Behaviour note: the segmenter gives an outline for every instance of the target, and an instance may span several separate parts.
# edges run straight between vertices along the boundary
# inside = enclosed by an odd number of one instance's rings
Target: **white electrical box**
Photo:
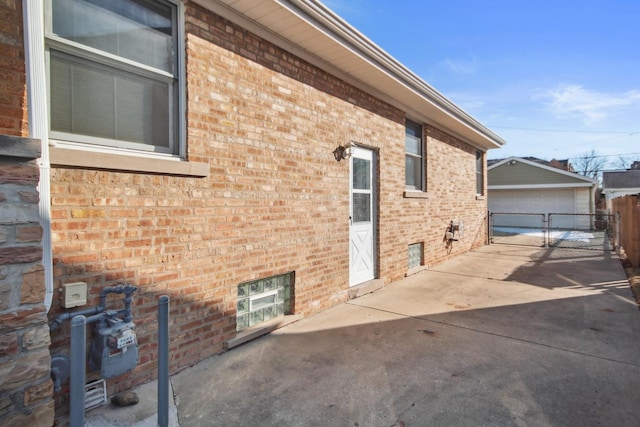
[[[70,308],[85,305],[87,304],[87,284],[84,282],[77,282],[71,283],[63,284],[63,298],[62,304],[64,308]]]

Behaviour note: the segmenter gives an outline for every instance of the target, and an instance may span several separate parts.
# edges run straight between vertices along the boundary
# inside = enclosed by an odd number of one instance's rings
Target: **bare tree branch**
[[[639,158],[635,156],[623,156],[621,155],[614,161],[612,165],[614,169],[621,170],[625,170],[629,169],[634,162],[640,160],[640,158]]]
[[[577,173],[590,178],[594,179],[598,179],[602,170],[604,169],[607,162],[605,157],[598,155],[594,150],[585,153],[580,157],[575,159],[574,164],[574,169]]]

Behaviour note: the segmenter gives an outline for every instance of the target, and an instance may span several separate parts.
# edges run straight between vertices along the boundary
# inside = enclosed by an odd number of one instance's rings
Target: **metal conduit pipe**
[[[89,316],[94,315],[102,311],[104,311],[104,307],[100,306],[94,307],[77,311],[64,313],[55,318],[49,325],[50,332],[54,331],[60,327],[64,321],[68,320],[76,316]]]
[[[124,302],[125,308],[117,312],[118,315],[124,314],[124,321],[127,322],[132,320],[131,304],[132,300],[131,295],[138,289],[127,282],[125,285],[120,285],[102,288],[100,295],[100,304],[97,306],[72,312],[66,312],[56,317],[49,325],[50,333],[61,327],[62,323],[76,316],[82,315],[91,317],[100,313],[105,312],[107,295],[111,293],[121,294],[125,294]],[[98,318],[93,321],[99,320]]]
[[[125,292],[124,305],[124,319],[123,317],[124,322],[131,322],[133,319],[131,307],[132,299],[131,294],[132,296],[133,291],[131,292]],[[136,287],[132,289],[135,291]]]

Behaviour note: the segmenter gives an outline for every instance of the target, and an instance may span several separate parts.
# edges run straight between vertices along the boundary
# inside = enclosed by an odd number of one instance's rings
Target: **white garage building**
[[[547,214],[552,213],[575,214],[595,214],[594,197],[597,186],[597,181],[581,175],[556,168],[536,161],[515,157],[511,157],[498,161],[488,167],[488,207],[491,212],[502,213],[522,213]],[[512,222],[498,225],[510,225],[527,226],[526,221],[533,222],[533,226],[539,226],[539,219],[521,217],[516,219],[503,216],[502,221]]]

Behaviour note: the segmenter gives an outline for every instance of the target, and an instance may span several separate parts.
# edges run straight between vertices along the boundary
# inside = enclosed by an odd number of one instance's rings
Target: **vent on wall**
[[[85,386],[85,411],[87,411],[103,405],[107,403],[107,399],[106,384],[104,379],[100,379],[87,383]]]

